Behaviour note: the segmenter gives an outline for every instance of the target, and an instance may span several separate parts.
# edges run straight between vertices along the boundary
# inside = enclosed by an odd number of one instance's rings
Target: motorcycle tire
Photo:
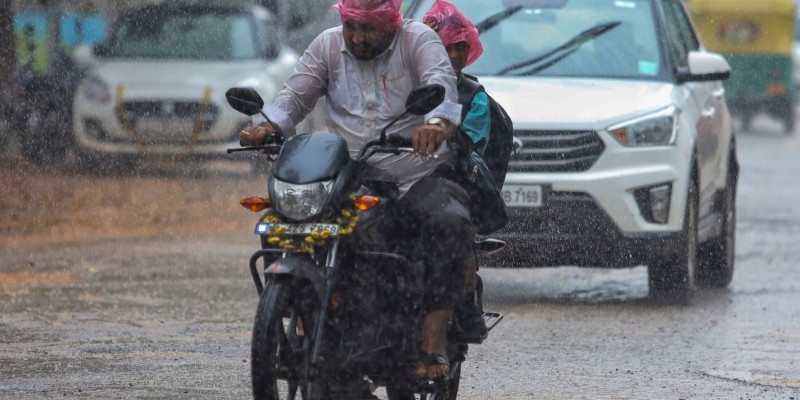
[[[320,304],[309,286],[288,278],[269,279],[259,301],[253,327],[251,347],[251,374],[254,400],[314,399],[324,399],[324,385],[320,385],[319,380],[309,383],[309,368],[314,341],[313,334],[316,323],[315,316],[319,314]]]
[[[430,396],[429,400],[456,400],[460,383],[461,371],[461,362],[451,362],[450,366],[451,372],[447,379],[442,380],[441,382],[437,383],[435,391]]]

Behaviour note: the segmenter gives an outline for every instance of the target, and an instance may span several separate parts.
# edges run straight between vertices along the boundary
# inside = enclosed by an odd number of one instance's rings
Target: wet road
[[[800,247],[795,244],[800,238],[800,135],[785,137],[771,120],[756,120],[753,127],[759,131],[738,134],[741,169],[736,273],[730,289],[700,292],[692,306],[665,306],[648,302],[646,269],[614,270],[563,268],[527,270],[481,270],[486,286],[486,308],[505,313],[506,317],[482,346],[473,346],[463,372],[461,399],[800,399]],[[0,399],[78,398],[85,399],[241,399],[249,397],[249,331],[257,298],[245,265],[256,238],[244,233],[226,236],[168,237],[15,248],[0,244]]]

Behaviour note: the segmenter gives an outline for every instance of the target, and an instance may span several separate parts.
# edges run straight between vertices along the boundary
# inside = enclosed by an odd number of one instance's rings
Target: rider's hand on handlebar
[[[445,140],[452,139],[455,135],[456,128],[452,125],[445,129],[439,125],[429,124],[425,124],[416,129],[412,141],[412,146],[416,155],[421,156],[425,160],[429,157],[433,157],[436,151]]]
[[[263,122],[257,125],[247,127],[240,132],[240,145],[244,147],[255,146],[260,146],[264,144],[266,137],[279,134],[276,128],[269,122]]]

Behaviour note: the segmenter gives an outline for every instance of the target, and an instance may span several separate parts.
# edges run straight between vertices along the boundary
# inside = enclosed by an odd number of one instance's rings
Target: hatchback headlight
[[[82,89],[84,96],[89,100],[98,103],[107,104],[111,99],[111,94],[108,85],[103,80],[96,76],[90,76],[84,81]]]
[[[273,202],[275,210],[287,217],[293,220],[304,220],[320,214],[330,195],[334,182],[333,180],[304,184],[295,184],[289,183],[273,178],[272,194],[271,198]]]
[[[678,110],[674,107],[669,107],[655,113],[644,116],[637,119],[613,126],[607,129],[618,142],[626,146],[659,146],[674,145],[677,134]]]

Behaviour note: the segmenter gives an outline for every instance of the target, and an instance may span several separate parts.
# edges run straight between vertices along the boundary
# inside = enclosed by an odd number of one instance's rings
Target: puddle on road
[[[73,282],[78,278],[74,273],[62,272],[40,271],[9,271],[0,273],[0,287],[29,286],[58,286]]]

